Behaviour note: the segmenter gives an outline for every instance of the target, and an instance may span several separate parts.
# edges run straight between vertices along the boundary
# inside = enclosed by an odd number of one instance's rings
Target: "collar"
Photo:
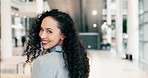
[[[62,46],[56,46],[52,48],[51,47],[50,52],[62,52],[63,48],[62,50]]]

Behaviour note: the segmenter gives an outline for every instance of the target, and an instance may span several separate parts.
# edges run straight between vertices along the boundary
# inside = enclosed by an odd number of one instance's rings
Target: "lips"
[[[42,45],[45,45],[49,42],[47,40],[42,40]]]

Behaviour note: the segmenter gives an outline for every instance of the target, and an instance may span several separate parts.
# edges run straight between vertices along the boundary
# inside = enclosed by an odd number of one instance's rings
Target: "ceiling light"
[[[92,13],[93,15],[97,15],[97,11],[95,10],[93,10]]]
[[[97,27],[97,24],[93,24],[93,27]]]

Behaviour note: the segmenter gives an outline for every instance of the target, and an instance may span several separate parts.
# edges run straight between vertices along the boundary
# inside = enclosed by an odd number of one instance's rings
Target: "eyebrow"
[[[48,29],[53,30],[52,28],[51,28],[45,28],[46,30],[50,30]],[[42,26],[41,28],[43,29]]]

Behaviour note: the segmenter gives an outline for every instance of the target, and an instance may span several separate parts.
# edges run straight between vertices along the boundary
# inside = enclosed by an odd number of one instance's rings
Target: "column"
[[[80,7],[81,11],[80,9],[81,13],[81,28],[82,32],[86,32],[86,26],[85,28],[86,24],[86,19],[85,21],[86,17],[86,11],[85,13],[86,7],[86,1],[84,0],[80,0]]]
[[[111,0],[107,0],[107,27],[108,25],[107,32],[107,40],[110,45],[111,43],[111,37],[112,39],[111,34]]]
[[[116,51],[120,53],[121,54],[123,54],[123,37],[122,28],[123,30],[122,23],[122,8],[121,4],[122,6],[121,0],[116,0],[116,24],[115,22],[116,26],[115,24],[116,28]]]
[[[138,0],[128,0],[128,12],[127,17],[128,15],[127,24],[127,29],[128,39],[127,50],[129,57],[130,61],[131,59],[132,61],[133,57],[138,58],[139,56],[139,30],[138,25],[139,27],[139,23],[138,18],[139,20],[138,12],[138,8],[139,8],[138,4]]]
[[[27,25],[26,23],[26,37],[29,33],[28,32],[30,31],[28,31],[30,24],[30,20],[28,16],[26,19],[27,23],[26,21]]]
[[[37,13],[42,13],[43,9],[43,0],[36,0],[36,5]]]
[[[11,21],[11,0],[1,0],[1,58],[2,60],[12,56],[12,36]]]
[[[144,7],[143,8],[144,11],[143,16],[144,16],[143,21],[143,26],[142,24],[143,28],[143,31],[142,29],[143,35],[143,42],[145,42],[141,45],[143,45],[143,49],[142,54],[143,52],[143,57],[142,58],[146,61],[148,61],[148,23],[147,25],[148,21],[148,0],[143,0],[144,5],[143,3]],[[142,37],[141,35],[140,37]]]

